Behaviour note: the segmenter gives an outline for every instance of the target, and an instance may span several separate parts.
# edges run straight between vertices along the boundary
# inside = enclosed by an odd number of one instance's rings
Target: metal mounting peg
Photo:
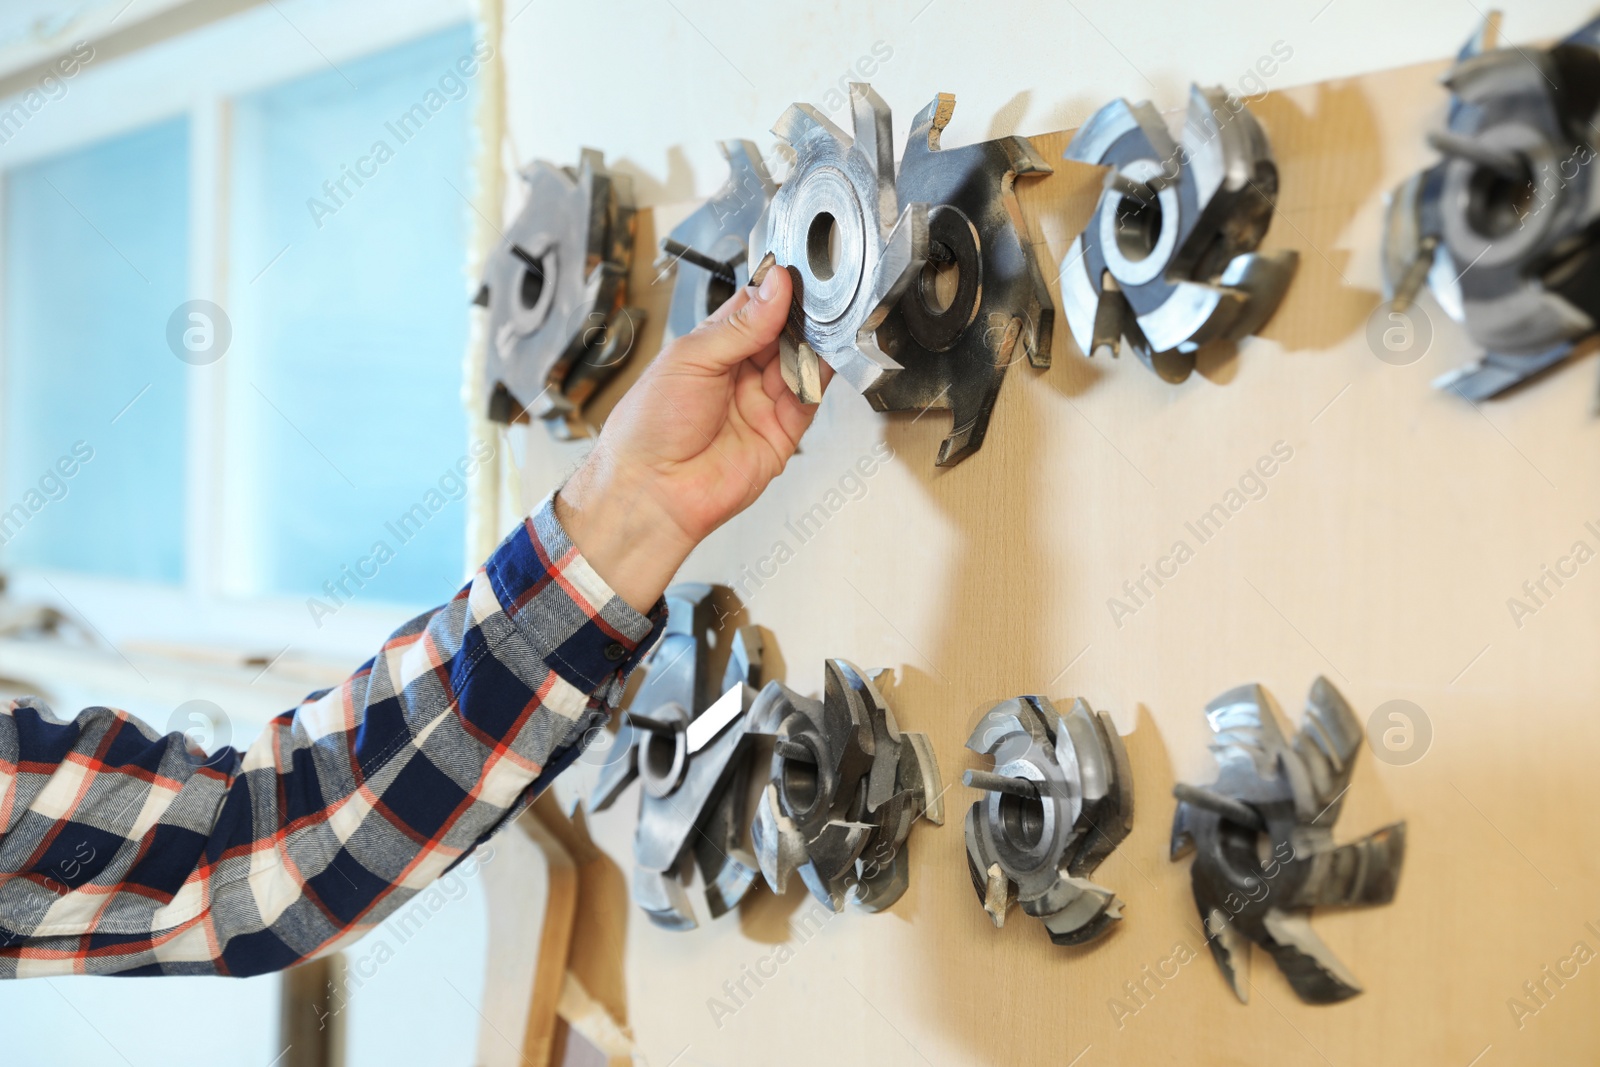
[[[1010,777],[979,770],[970,769],[964,772],[963,784],[970,788],[1004,794],[1024,799],[1035,800],[1039,799],[1041,794],[1038,786],[1026,779]]]

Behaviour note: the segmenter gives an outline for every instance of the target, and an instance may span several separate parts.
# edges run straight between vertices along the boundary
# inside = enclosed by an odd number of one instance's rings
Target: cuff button
[[[607,660],[614,663],[623,660],[627,654],[626,650],[620,643],[612,642],[605,647],[603,654]]]

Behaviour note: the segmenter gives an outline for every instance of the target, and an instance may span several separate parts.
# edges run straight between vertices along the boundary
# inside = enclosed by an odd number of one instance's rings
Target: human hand
[[[802,405],[782,380],[777,341],[789,311],[793,283],[787,269],[768,269],[758,289],[746,286],[694,330],[665,347],[611,412],[594,448],[556,497],[556,514],[574,543],[611,588],[639,611],[649,611],[690,552],[703,538],[751,504],[784,468],[814,416],[817,405]],[[825,389],[832,370],[823,364],[822,383]]]

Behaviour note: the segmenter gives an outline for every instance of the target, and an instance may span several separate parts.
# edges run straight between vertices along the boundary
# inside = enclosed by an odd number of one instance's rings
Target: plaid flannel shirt
[[[275,718],[246,751],[195,752],[180,732],[162,737],[121,711],[96,706],[63,723],[37,699],[17,700],[0,715],[0,977],[72,974],[261,974],[346,946],[376,926],[518,814],[574,759],[620,698],[624,680],[662,629],[664,603],[643,617],[613,592],[570,543],[549,499],[509,536],[451,602],[403,626],[351,678]]]

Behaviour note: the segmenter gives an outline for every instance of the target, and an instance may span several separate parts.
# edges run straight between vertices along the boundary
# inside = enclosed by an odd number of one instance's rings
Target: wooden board
[[[574,857],[530,809],[493,839],[493,864],[484,864],[484,886],[490,917],[490,941],[475,1063],[483,1067],[543,1067],[552,1062],[559,1023],[557,1013],[577,910],[579,881]]]
[[[798,888],[781,900],[759,891],[739,914],[685,935],[662,932],[612,899],[603,905],[625,931],[622,1019],[651,1063],[1482,1064],[1593,1062],[1600,1058],[1600,968],[1571,962],[1576,942],[1600,951],[1600,781],[1592,769],[1600,749],[1600,563],[1588,562],[1518,621],[1507,603],[1581,540],[1599,549],[1600,427],[1594,415],[1597,361],[1583,357],[1515,396],[1475,408],[1428,386],[1472,353],[1464,334],[1430,304],[1432,348],[1402,368],[1375,359],[1365,329],[1380,296],[1377,255],[1383,194],[1430,158],[1421,138],[1445,107],[1436,64],[1275,93],[1253,105],[1275,145],[1283,191],[1266,248],[1297,248],[1302,265],[1285,303],[1261,336],[1174,388],[1131,359],[1087,361],[1058,322],[1051,370],[1011,369],[983,451],[950,472],[931,464],[949,416],[884,417],[836,385],[800,455],[764,498],[700,547],[681,577],[732,584],[776,641],[790,686],[815,693],[826,655],[897,671],[889,698],[903,727],[930,734],[947,783],[978,762],[962,747],[970,722],[986,703],[1024,692],[1083,698],[1114,715],[1131,751],[1138,808],[1134,833],[1096,875],[1126,899],[1125,922],[1103,943],[1060,950],[1025,915],[993,930],[967,882],[960,816],[975,795],[955,785],[946,826],[914,830],[912,888],[891,912],[803,922],[815,909]],[[1203,704],[1240,682],[1265,683],[1296,723],[1314,676],[1333,679],[1363,717],[1394,698],[1421,706],[1434,735],[1424,758],[1403,767],[1361,755],[1338,831],[1345,838],[1405,817],[1411,844],[1397,901],[1385,908],[1318,914],[1315,928],[1368,989],[1339,1007],[1304,1006],[1259,953],[1251,1004],[1239,1005],[1203,949],[1184,863],[1167,860],[1173,781],[1211,778]],[[1092,205],[1099,174],[1065,163],[1022,192],[1025,214],[1050,277]],[[642,214],[635,299],[652,310],[639,355],[655,352],[668,284],[650,286],[654,238],[693,205]],[[1293,452],[1204,543],[1186,529],[1276,448]],[[546,493],[583,453],[531,433],[521,471],[530,501]],[[1127,615],[1107,604],[1182,539],[1194,555]],[[630,794],[591,824],[597,842],[627,872],[635,807]],[[786,524],[821,503],[827,522],[803,541]],[[863,479],[851,472],[882,441],[895,455]],[[1059,160],[1068,133],[1036,139],[1046,159]],[[1543,981],[1542,1005],[1523,986]]]

